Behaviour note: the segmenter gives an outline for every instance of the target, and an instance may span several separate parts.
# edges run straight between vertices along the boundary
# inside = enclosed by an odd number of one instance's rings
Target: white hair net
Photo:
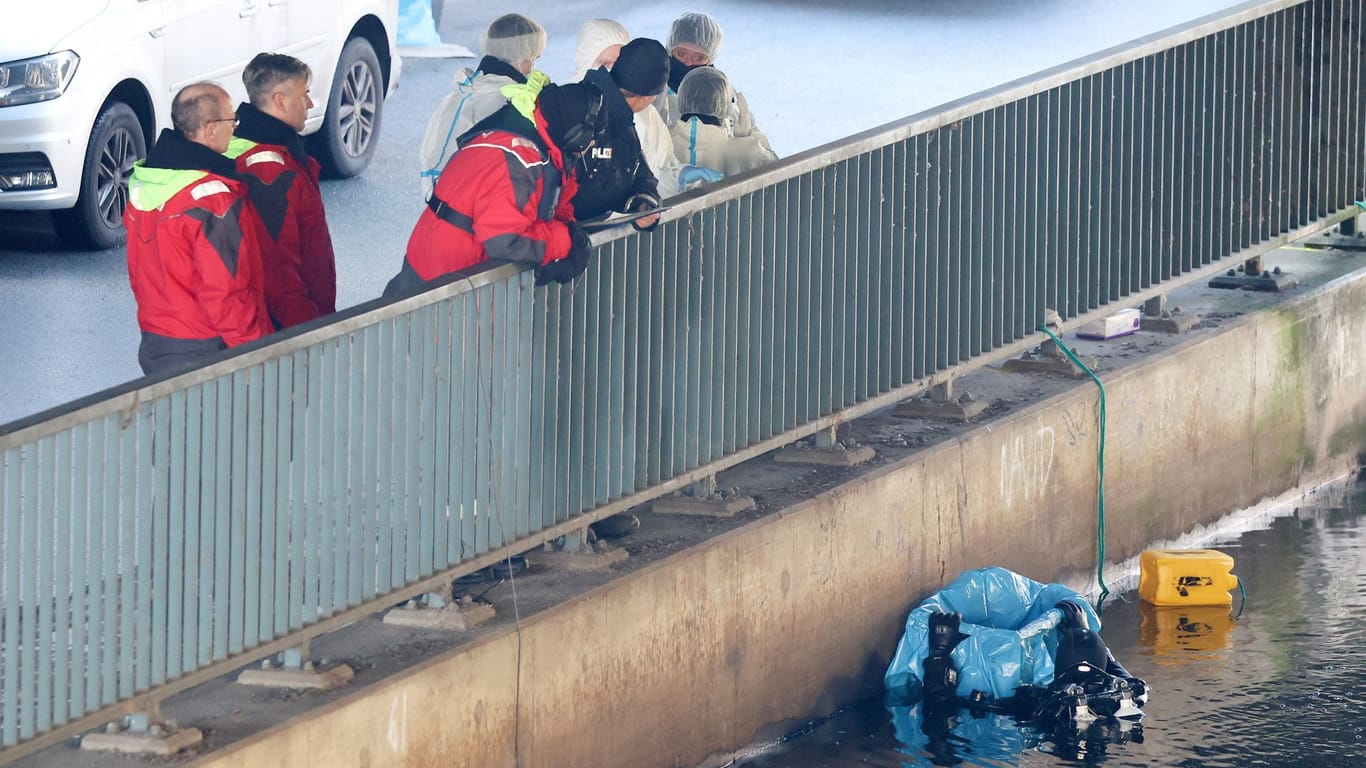
[[[594,19],[584,23],[579,32],[574,58],[575,74],[571,82],[580,82],[599,55],[608,47],[614,45],[623,45],[630,40],[629,34],[623,25],[613,20],[605,19]]]
[[[514,63],[535,59],[544,53],[547,38],[545,30],[533,20],[520,14],[512,13],[498,17],[492,21],[481,39],[481,49],[483,54]]]
[[[671,28],[668,48],[671,53],[678,44],[687,44],[697,48],[714,61],[720,52],[723,36],[719,21],[706,13],[685,13],[673,21]]]
[[[723,119],[729,114],[732,94],[727,76],[721,71],[712,66],[695,68],[683,78],[677,91],[677,103],[680,114],[701,114]]]

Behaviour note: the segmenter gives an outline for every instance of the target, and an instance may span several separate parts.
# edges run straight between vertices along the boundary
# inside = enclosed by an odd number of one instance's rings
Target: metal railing
[[[139,382],[0,428],[0,763],[390,604],[777,446],[916,393],[933,380],[1025,348],[1048,307],[1072,323],[1109,304],[1134,303],[1343,218],[1362,189],[1363,0],[1255,3],[813,150],[683,200],[654,234],[599,240],[593,267],[569,288],[534,289],[529,274],[499,266],[390,305],[374,302],[172,378]]]

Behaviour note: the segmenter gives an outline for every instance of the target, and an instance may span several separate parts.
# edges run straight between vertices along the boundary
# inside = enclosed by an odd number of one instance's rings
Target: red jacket
[[[243,183],[208,171],[146,166],[159,155],[155,152],[136,166],[130,182],[130,201],[124,212],[130,281],[137,304],[138,325],[145,332],[174,339],[195,340],[221,339],[226,346],[237,346],[273,332],[264,301],[262,268],[256,234],[259,224],[247,198]],[[158,143],[160,150],[166,142],[166,132]]]
[[[423,211],[408,242],[404,273],[412,273],[423,282],[482,263],[490,258],[543,265],[567,257],[572,243],[567,224],[574,219],[570,202],[577,187],[572,176],[565,176],[562,155],[546,135],[544,120],[537,111],[534,125],[510,107],[484,123],[491,128],[470,137],[450,160],[435,184],[432,201],[446,204],[443,219],[430,207]],[[408,287],[391,282],[391,288]]]
[[[237,108],[241,124],[226,154],[235,159],[238,173],[248,184],[249,197],[259,216],[259,237],[265,274],[265,296],[273,320],[283,329],[335,312],[336,284],[335,258],[319,185],[319,164],[305,154],[296,134],[287,125],[244,104]],[[296,146],[293,152],[288,144],[264,140],[266,136]]]

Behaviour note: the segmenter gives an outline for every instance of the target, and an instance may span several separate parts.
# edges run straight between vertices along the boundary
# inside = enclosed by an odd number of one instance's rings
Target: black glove
[[[535,285],[542,286],[551,283],[569,283],[585,271],[589,263],[592,246],[588,233],[575,221],[567,224],[571,241],[570,250],[566,257],[537,267],[535,271],[536,278]]]
[[[624,208],[626,213],[632,213],[660,207],[660,201],[658,197],[644,193],[638,193],[629,198]],[[658,220],[647,226],[641,224],[639,218],[630,223],[638,231],[653,231],[658,225]]]
[[[931,657],[947,657],[956,645],[966,636],[960,633],[961,615],[957,613],[948,613],[936,611],[931,614],[928,623],[928,652]]]
[[[1059,625],[1059,629],[1066,629],[1074,627],[1089,629],[1089,621],[1082,608],[1071,600],[1063,600],[1055,604],[1054,608],[1059,609],[1063,615]]]

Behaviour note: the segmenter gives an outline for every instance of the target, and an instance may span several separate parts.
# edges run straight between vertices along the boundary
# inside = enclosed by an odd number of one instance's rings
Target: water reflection
[[[1139,602],[1140,625],[1139,644],[1151,650],[1151,656],[1156,664],[1167,666],[1188,664],[1194,662],[1193,653],[1199,658],[1210,658],[1209,652],[1218,651],[1229,647],[1236,621],[1228,606],[1157,607],[1145,602]]]
[[[1130,727],[1105,721],[1079,734],[1042,734],[1008,716],[957,711],[927,719],[918,705],[868,700],[841,711],[796,738],[736,764],[752,768],[818,768],[954,766],[1154,766],[1188,768],[1260,766],[1366,767],[1366,622],[1366,483],[1343,482],[1315,493],[1290,515],[1272,520],[1269,527],[1214,546],[1234,557],[1247,590],[1247,605],[1206,607],[1154,608],[1129,593],[1105,608],[1103,636],[1118,659],[1151,687],[1143,722]]]

